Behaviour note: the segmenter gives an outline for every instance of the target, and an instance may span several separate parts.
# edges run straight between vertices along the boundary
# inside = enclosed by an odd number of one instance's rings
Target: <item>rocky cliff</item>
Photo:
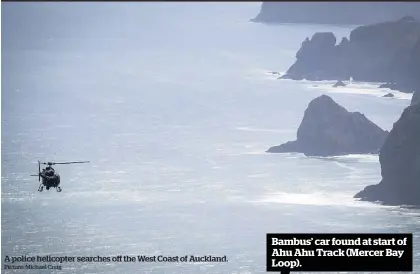
[[[405,17],[397,21],[380,23],[372,25],[358,27],[351,32],[349,39],[345,38],[337,45],[336,38],[333,33],[315,33],[311,39],[307,38],[303,43],[296,55],[296,61],[282,78],[297,80],[301,79],[316,80],[348,80],[352,77],[355,81],[378,82],[385,82],[389,85],[408,92],[413,92],[415,87],[420,85],[417,75],[420,64],[420,23],[411,17]]]
[[[420,79],[419,75],[420,71],[420,38],[413,48],[409,48],[405,51],[401,51],[400,55],[396,55],[392,65],[393,79],[390,79],[393,81],[395,88],[404,91],[420,91]]]
[[[380,201],[385,204],[392,205],[420,205],[420,102],[405,109],[399,120],[395,123],[380,152],[380,162],[381,166],[382,180],[379,184],[369,186],[354,196],[365,201]]]
[[[411,106],[412,105],[419,103],[420,103],[420,91],[416,91],[413,95],[411,102]]]
[[[273,153],[298,152],[303,153],[307,156],[329,156],[353,154],[378,153],[388,133],[369,120],[362,114],[358,112],[349,112],[343,107],[336,103],[333,99],[326,95],[322,95],[309,103],[308,107],[305,111],[303,119],[297,133],[297,139],[278,146],[272,147],[266,152]]]
[[[371,24],[386,21],[394,20],[406,16],[411,16],[420,19],[420,3],[412,2],[263,2],[259,14],[252,21],[272,24],[285,23],[323,24],[343,24],[358,25]],[[350,10],[353,12],[348,12]]]

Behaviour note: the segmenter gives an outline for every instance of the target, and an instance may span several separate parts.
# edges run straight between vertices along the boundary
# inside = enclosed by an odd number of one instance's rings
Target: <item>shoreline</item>
[[[338,81],[330,80],[323,80],[317,81],[302,79],[304,80],[280,79],[278,78],[286,74],[286,72],[268,71],[267,70],[266,75],[271,75],[275,79],[281,81],[297,82],[310,89],[317,90],[321,92],[360,95],[378,97],[390,100],[406,100],[411,101],[414,93],[409,93],[396,90],[392,90],[388,88],[382,88],[378,86],[385,83],[379,82],[370,82],[348,81],[342,81],[346,83],[346,86],[342,87],[332,87]],[[386,93],[391,93],[395,95],[394,97],[390,98],[383,97]]]

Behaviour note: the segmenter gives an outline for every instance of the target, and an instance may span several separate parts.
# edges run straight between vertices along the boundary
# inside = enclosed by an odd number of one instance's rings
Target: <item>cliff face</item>
[[[399,120],[394,124],[393,128],[380,151],[380,160],[382,172],[382,180],[379,184],[369,186],[354,196],[360,199],[366,201],[379,201],[389,205],[400,205],[404,204],[413,205],[420,205],[420,102],[405,109]]]
[[[411,48],[404,50],[400,51],[399,55],[396,55],[391,66],[391,69],[393,77],[391,80],[394,84],[394,88],[410,91],[420,91],[420,79],[419,75],[420,71],[420,38],[415,45]]]
[[[356,81],[377,82],[386,82],[390,85],[408,92],[413,92],[416,87],[420,87],[420,81],[416,74],[420,68],[420,23],[410,17],[405,17],[397,21],[380,23],[372,25],[358,27],[351,32],[350,39],[344,38],[337,46],[335,37],[333,33],[315,33],[311,39],[307,38],[303,43],[296,55],[296,61],[282,78],[297,80],[301,79],[316,80],[347,80],[352,78]]]
[[[411,16],[420,19],[420,3],[412,2],[312,2],[263,2],[259,14],[252,21],[272,24],[285,23],[323,24],[341,24],[358,25],[371,24],[386,21],[394,20],[406,16]]]
[[[267,152],[273,153],[296,152],[304,153],[307,156],[330,156],[350,154],[378,153],[388,133],[369,120],[362,114],[358,112],[349,112],[344,108],[335,102],[329,96],[323,95],[310,102],[305,112],[304,117],[297,133],[297,140],[286,143],[279,146],[271,147]]]
[[[420,103],[420,91],[416,91],[413,95],[411,102],[411,105],[414,105]]]

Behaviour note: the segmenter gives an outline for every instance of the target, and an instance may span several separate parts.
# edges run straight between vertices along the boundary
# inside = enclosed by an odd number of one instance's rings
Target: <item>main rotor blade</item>
[[[76,161],[72,162],[66,162],[52,163],[55,164],[68,164],[83,163],[88,163],[91,161]]]

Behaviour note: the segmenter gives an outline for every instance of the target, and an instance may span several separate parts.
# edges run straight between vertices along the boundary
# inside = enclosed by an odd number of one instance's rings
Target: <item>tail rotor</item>
[[[37,176],[38,177],[38,181],[40,182],[41,176],[41,171],[40,164],[41,164],[39,160],[38,161],[38,174],[36,175],[29,175],[32,176]]]
[[[38,168],[39,166],[38,178],[40,183],[40,180],[41,176],[39,175],[41,175],[40,162],[38,159]]]

